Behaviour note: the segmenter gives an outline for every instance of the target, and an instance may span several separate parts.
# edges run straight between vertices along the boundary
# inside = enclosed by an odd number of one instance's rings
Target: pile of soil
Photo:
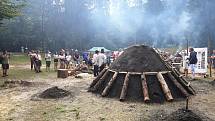
[[[49,99],[56,99],[65,97],[70,95],[71,93],[68,91],[61,89],[56,86],[51,88],[50,88],[46,90],[39,95],[40,98]]]
[[[168,70],[164,63],[157,53],[155,51],[153,48],[143,45],[138,45],[140,46],[133,46],[125,50],[120,57],[119,57],[111,64],[110,69],[118,71],[129,72],[153,72],[164,71],[168,71]]]
[[[203,121],[201,117],[193,112],[194,111],[182,109],[180,109],[176,111],[171,114],[165,118],[165,121]]]

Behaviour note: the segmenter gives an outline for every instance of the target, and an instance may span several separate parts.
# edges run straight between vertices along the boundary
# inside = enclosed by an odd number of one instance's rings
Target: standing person
[[[57,52],[54,54],[54,70],[57,71],[58,67],[59,56]]]
[[[96,58],[99,68],[99,72],[100,72],[105,68],[106,64],[106,55],[104,53],[104,49],[101,49],[101,53],[99,53],[99,55],[97,56],[97,60]]]
[[[87,52],[83,52],[83,61],[85,61],[85,64],[89,65],[88,64],[89,58],[89,54]]]
[[[211,57],[213,65],[214,70],[215,68],[215,50],[213,50],[213,53]]]
[[[39,51],[37,51],[36,54],[35,59],[36,69],[36,73],[43,72],[41,70],[42,62],[42,58]]]
[[[8,76],[9,62],[10,55],[9,55],[7,51],[3,51],[3,54],[1,58],[2,58],[1,61],[2,59],[1,63],[2,61],[3,76],[1,77],[5,77]]]
[[[60,69],[65,69],[65,62],[66,60],[64,51],[61,51],[59,56],[60,62]]]
[[[31,70],[35,69],[34,68],[34,57],[33,56],[34,52],[32,51],[30,52],[28,53],[30,54],[28,54],[30,58],[31,66]]]
[[[66,68],[69,69],[70,67],[71,60],[72,58],[70,54],[66,54]]]
[[[94,70],[93,68],[94,76],[94,77],[98,76],[99,70],[99,68],[97,60],[96,60],[99,53],[98,49],[97,51],[96,49],[94,56],[93,54],[92,64],[93,62],[93,66]]]
[[[80,63],[80,56],[77,49],[76,51],[75,49],[75,52],[73,58],[75,62],[75,63],[77,67]]]
[[[112,52],[111,51],[107,53],[107,59],[106,60],[107,66],[110,66],[111,62],[111,58]]]
[[[197,61],[197,53],[193,50],[195,49],[191,48],[189,50],[190,54],[189,59],[189,64],[191,68],[192,75],[192,79],[196,78],[195,77],[195,67],[197,63],[198,59]]]
[[[45,55],[46,67],[46,71],[49,71],[50,72],[51,58],[51,52],[49,50]]]

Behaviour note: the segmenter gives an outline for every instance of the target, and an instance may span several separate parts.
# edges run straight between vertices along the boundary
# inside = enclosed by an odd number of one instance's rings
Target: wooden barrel
[[[68,69],[58,69],[57,73],[57,77],[60,78],[67,78],[68,76]]]

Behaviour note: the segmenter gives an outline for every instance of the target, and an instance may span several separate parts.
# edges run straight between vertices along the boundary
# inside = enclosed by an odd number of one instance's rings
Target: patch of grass
[[[28,55],[27,54],[17,53],[13,53],[15,54],[11,54],[10,59],[10,64],[15,65],[22,65],[29,64],[30,63],[30,59]]]
[[[57,75],[55,71],[47,72],[46,72],[44,68],[41,73],[35,73],[35,71],[31,71],[30,69],[20,68],[12,68],[8,71],[8,75],[10,76],[6,77],[0,77],[0,85],[2,81],[10,79],[13,80],[32,80],[39,77],[40,78],[47,79],[51,79],[56,78],[56,74]]]
[[[12,53],[10,56],[10,64],[15,65],[26,65],[26,64],[30,65],[30,58],[26,53],[22,54],[24,53]],[[45,55],[44,54],[40,54],[42,55],[42,64],[45,64],[45,58],[44,60]]]

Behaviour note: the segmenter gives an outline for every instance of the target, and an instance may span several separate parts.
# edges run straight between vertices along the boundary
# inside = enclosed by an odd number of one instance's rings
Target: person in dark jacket
[[[193,80],[195,77],[195,70],[198,59],[197,61],[197,53],[193,50],[195,49],[191,48],[189,50],[190,54],[189,59],[189,64],[191,68],[192,76]]]
[[[5,77],[8,76],[9,62],[10,55],[9,55],[7,51],[4,51],[2,56],[0,57],[2,58],[1,61],[2,59],[1,64],[2,62],[3,76],[1,77]]]

